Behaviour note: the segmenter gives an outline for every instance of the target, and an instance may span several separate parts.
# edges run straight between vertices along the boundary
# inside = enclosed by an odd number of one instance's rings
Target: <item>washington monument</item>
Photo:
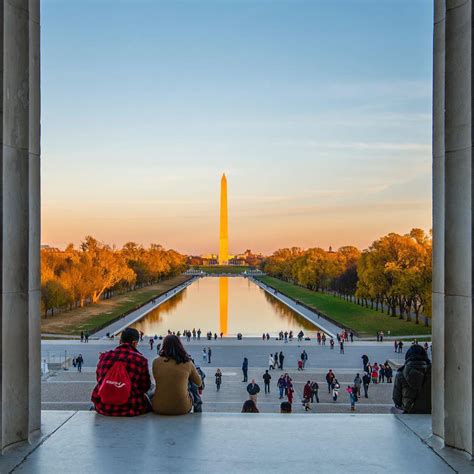
[[[219,258],[219,265],[227,265],[229,260],[228,239],[228,218],[227,195],[227,179],[224,173],[221,180],[221,191],[220,214],[220,235]]]

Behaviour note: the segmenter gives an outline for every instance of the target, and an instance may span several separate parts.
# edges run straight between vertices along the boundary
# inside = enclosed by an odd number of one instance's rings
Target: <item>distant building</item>
[[[58,253],[62,253],[62,252],[59,248],[53,247],[50,246],[46,244],[42,244],[41,247],[41,251],[43,252]]]
[[[258,267],[265,257],[261,254],[255,254],[250,250],[248,249],[243,253],[228,256],[228,264],[232,265],[241,266],[245,266]],[[188,266],[208,266],[219,265],[219,256],[216,254],[204,254],[199,256],[191,255],[187,256],[187,262]]]
[[[202,266],[203,264],[203,259],[199,256],[188,256],[187,259],[187,265],[190,266]]]

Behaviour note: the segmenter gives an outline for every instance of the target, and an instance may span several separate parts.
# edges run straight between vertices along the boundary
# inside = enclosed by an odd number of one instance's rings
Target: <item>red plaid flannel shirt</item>
[[[113,350],[101,354],[99,360],[96,371],[97,383],[92,393],[91,399],[97,412],[103,415],[112,416],[137,416],[149,412],[151,409],[149,401],[145,394],[149,390],[151,385],[147,359],[137,350],[131,344],[122,344]],[[129,401],[123,405],[111,405],[102,403],[98,394],[99,388],[106,374],[116,361],[120,361],[124,364],[130,378],[132,387]]]

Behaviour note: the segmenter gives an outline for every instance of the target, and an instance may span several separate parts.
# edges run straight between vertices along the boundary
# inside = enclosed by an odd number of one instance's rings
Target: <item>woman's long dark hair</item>
[[[159,353],[160,356],[168,359],[173,359],[177,364],[184,363],[190,361],[190,357],[187,353],[179,338],[175,335],[168,335],[164,338],[162,347]]]
[[[252,400],[248,400],[244,402],[242,409],[242,413],[259,413],[259,411],[254,401]]]

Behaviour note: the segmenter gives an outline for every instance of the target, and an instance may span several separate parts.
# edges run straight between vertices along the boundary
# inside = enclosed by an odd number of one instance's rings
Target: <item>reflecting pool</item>
[[[226,336],[234,336],[239,332],[246,336],[260,336],[266,331],[274,338],[279,331],[293,331],[295,335],[301,330],[306,334],[313,335],[318,331],[317,327],[299,315],[275,298],[247,279],[242,277],[207,277],[199,279],[183,291],[154,310],[132,326],[148,335],[165,335],[169,329],[173,332],[196,329],[200,328],[204,335],[209,331]]]

